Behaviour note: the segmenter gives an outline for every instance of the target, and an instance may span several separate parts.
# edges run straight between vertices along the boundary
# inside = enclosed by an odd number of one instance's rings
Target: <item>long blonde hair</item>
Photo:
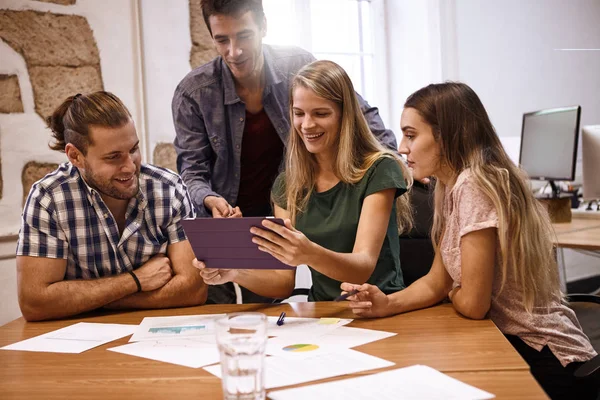
[[[351,80],[343,69],[332,61],[320,60],[307,65],[300,70],[293,80],[290,92],[290,121],[293,121],[293,91],[300,86],[311,90],[318,96],[338,104],[341,110],[340,132],[337,145],[338,153],[333,168],[335,174],[342,182],[352,184],[359,182],[375,161],[382,157],[388,157],[397,161],[402,171],[408,188],[412,187],[412,175],[397,154],[384,148],[373,135],[361,111]],[[273,199],[277,203],[285,203],[293,221],[303,212],[315,187],[317,174],[317,160],[306,148],[299,134],[292,123],[286,151],[285,172],[286,189],[283,199]],[[402,232],[410,230],[412,226],[412,214],[408,195],[402,195],[396,200],[398,229]]]
[[[549,305],[551,301],[562,297],[551,237],[553,231],[547,212],[534,197],[525,173],[513,163],[507,155],[478,96],[470,87],[462,83],[448,82],[440,84],[432,84],[413,93],[406,101],[405,108],[414,108],[432,128],[434,137],[440,148],[440,160],[451,169],[455,179],[463,170],[470,169],[475,183],[492,202],[498,214],[498,234],[501,276],[500,293],[509,278],[520,284],[523,294],[523,305],[529,313],[536,307]],[[436,252],[445,227],[446,217],[442,211],[443,200],[446,192],[446,186],[438,180],[435,188],[434,217],[432,236]]]

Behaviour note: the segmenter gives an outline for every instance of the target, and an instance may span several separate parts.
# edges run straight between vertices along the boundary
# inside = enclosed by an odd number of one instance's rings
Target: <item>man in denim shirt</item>
[[[171,104],[176,132],[177,167],[186,185],[200,217],[218,217],[263,216],[272,214],[269,195],[272,184],[278,173],[290,128],[289,115],[289,92],[291,79],[301,67],[315,60],[313,55],[299,48],[263,45],[262,40],[266,33],[266,23],[261,0],[202,0],[201,5],[206,24],[211,34],[219,56],[210,62],[190,72],[177,87]],[[363,112],[372,131],[385,146],[395,150],[397,146],[394,134],[385,128],[376,108],[370,106],[357,94]],[[233,288],[227,288],[228,294],[223,297],[223,286],[209,286],[209,302],[227,303],[236,301]],[[253,302],[266,300],[243,290],[244,302]]]

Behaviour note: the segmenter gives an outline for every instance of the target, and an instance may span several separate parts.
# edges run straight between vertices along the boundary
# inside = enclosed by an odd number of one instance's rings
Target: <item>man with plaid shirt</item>
[[[165,169],[142,164],[137,134],[129,112],[117,97],[107,92],[97,92],[86,96],[78,95],[69,97],[47,121],[55,139],[52,149],[65,152],[69,161],[33,185],[24,208],[17,250],[17,264],[19,303],[24,317],[28,320],[40,320],[65,317],[101,307],[116,309],[129,308],[160,308],[203,304],[206,299],[206,287],[192,263],[194,255],[181,225],[181,219],[196,216],[185,185],[179,176]]]

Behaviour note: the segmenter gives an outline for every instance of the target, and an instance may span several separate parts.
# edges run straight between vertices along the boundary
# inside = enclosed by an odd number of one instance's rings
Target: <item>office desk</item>
[[[594,227],[557,234],[557,238],[555,242],[558,247],[579,249],[583,250],[600,251],[600,224],[596,227]]]
[[[556,223],[552,224],[555,232],[553,239],[554,244],[557,248],[557,257],[561,287],[564,292],[567,293],[567,283],[565,259],[563,249],[566,248],[591,251],[600,252],[600,220],[596,219],[583,219],[573,218],[571,222],[565,223]],[[598,270],[600,273],[600,265]]]
[[[582,249],[587,250],[600,251],[600,220],[594,219],[574,219],[568,223],[554,223],[553,226],[556,236],[554,240],[556,247]]]
[[[552,225],[557,236],[579,231],[583,231],[595,228],[600,228],[600,220],[596,219],[586,219],[572,218],[571,222],[563,223],[553,223]]]
[[[534,400],[532,399],[548,398],[533,377],[529,372],[521,371],[502,371],[500,372],[453,372],[446,374],[465,383],[466,383],[496,395],[496,399],[500,400],[505,399]]]
[[[65,354],[12,351],[0,350],[0,391],[3,399],[102,398],[154,399],[221,398],[220,380],[201,369],[194,369],[111,352],[105,349],[126,343],[129,336],[80,354]],[[542,390],[532,378],[527,365],[490,320],[476,321],[460,317],[449,304],[392,317],[372,320],[354,320],[349,326],[391,331],[399,334],[390,338],[360,346],[357,350],[395,362],[395,368],[418,364],[427,365],[496,394],[500,398],[523,398],[520,393],[530,393],[532,398],[546,398]],[[0,346],[28,338],[82,321],[89,322],[122,323],[138,324],[146,316],[208,314],[244,311],[259,311],[276,317],[284,310],[288,316],[354,318],[345,303],[298,303],[274,305],[251,304],[241,305],[215,305],[165,310],[136,311],[120,313],[97,313],[68,320],[33,323],[18,319],[0,328]]]

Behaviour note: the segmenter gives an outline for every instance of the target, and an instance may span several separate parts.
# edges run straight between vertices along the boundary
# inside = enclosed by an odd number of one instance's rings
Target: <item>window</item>
[[[377,51],[385,48],[383,41],[384,34],[382,0],[263,0],[263,5],[267,20],[267,35],[264,42],[269,44],[288,45],[295,45],[310,51],[317,59],[329,59],[341,65],[351,78],[356,91],[372,104],[385,109],[387,105],[387,95],[382,84],[385,80],[385,51]]]

